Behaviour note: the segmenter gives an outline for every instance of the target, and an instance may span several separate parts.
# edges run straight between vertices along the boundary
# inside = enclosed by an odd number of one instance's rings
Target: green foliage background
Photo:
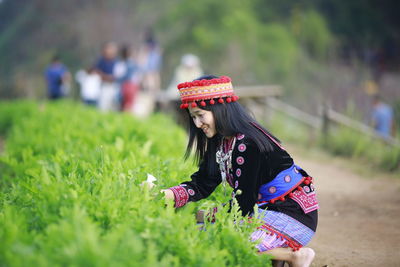
[[[282,83],[287,84],[287,79],[292,79],[303,54],[327,59],[329,49],[333,49],[332,36],[322,16],[311,9],[289,8],[290,14],[286,16],[278,11],[276,6],[271,3],[256,1],[241,1],[237,0],[223,1],[217,1],[205,0],[200,4],[189,1],[180,1],[179,5],[164,13],[157,25],[165,44],[166,60],[165,72],[169,77],[183,52],[192,52],[199,55],[207,72],[225,73],[235,78],[236,83]],[[258,14],[259,7],[270,8],[270,14],[276,12],[269,20],[265,20],[265,14]]]
[[[235,85],[258,84],[281,84],[285,90],[284,99],[307,112],[316,113],[316,106],[308,103],[330,102],[335,110],[343,113],[349,104],[355,103],[367,118],[369,97],[363,91],[364,85],[378,69],[398,73],[400,39],[397,33],[400,25],[396,11],[397,2],[393,0],[373,1],[298,0],[251,0],[247,1],[231,0],[214,1],[206,0],[195,2],[187,0],[162,1],[158,0],[115,0],[26,1],[3,0],[0,5],[0,97],[13,98],[17,97],[44,98],[46,94],[43,71],[55,53],[59,54],[72,73],[92,65],[99,55],[102,43],[113,40],[120,44],[131,44],[138,49],[143,42],[145,29],[152,27],[163,51],[162,87],[166,88],[171,81],[173,72],[184,53],[194,53],[199,55],[206,73],[230,75],[234,78]],[[391,104],[398,98],[397,90],[390,85],[382,90]],[[377,53],[384,56],[377,62],[373,55]],[[78,90],[76,85],[72,94],[78,99]]]
[[[18,1],[4,0],[0,7],[0,15],[4,22],[0,26],[0,61],[4,63],[0,68],[0,89],[3,96],[21,96],[44,97],[43,70],[55,53],[60,54],[65,63],[74,71],[79,68],[86,67],[94,62],[99,53],[101,44],[112,39],[120,43],[130,43],[137,47],[143,39],[143,30],[152,25],[164,51],[163,82],[166,86],[170,81],[173,71],[183,54],[190,52],[200,56],[206,72],[210,73],[234,75],[236,83],[279,83],[288,84],[287,80],[301,77],[296,75],[304,64],[303,56],[324,60],[328,59],[331,51],[335,46],[334,38],[320,10],[319,1],[300,1],[296,4],[286,1],[262,1],[258,0],[244,1],[235,0],[217,1],[206,0],[199,2],[183,0],[162,1],[158,0],[146,1],[83,1],[73,0],[67,2],[59,1]]]
[[[72,73],[92,65],[99,55],[102,43],[113,40],[120,44],[132,44],[137,50],[143,42],[145,29],[152,27],[163,50],[162,87],[166,88],[172,80],[172,75],[183,54],[192,53],[199,55],[205,72],[220,75],[233,76],[235,85],[260,84],[280,84],[284,89],[284,99],[307,112],[316,114],[317,104],[327,100],[339,112],[345,111],[349,103],[354,102],[367,118],[369,97],[362,90],[366,81],[371,79],[371,69],[381,68],[382,64],[372,64],[367,57],[368,53],[383,51],[385,70],[398,71],[400,39],[398,33],[399,23],[394,0],[366,1],[302,0],[298,1],[282,0],[251,0],[247,1],[231,0],[216,1],[206,0],[195,2],[187,0],[175,0],[167,1],[155,0],[145,1],[111,0],[29,1],[3,0],[0,4],[0,81],[0,97],[13,98],[18,97],[45,98],[46,92],[43,71],[55,53],[59,54]],[[382,92],[387,94],[390,104],[399,96],[391,86]],[[73,95],[78,98],[79,93],[75,85]]]

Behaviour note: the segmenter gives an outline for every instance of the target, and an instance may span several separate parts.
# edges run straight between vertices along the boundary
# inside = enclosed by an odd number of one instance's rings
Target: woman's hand
[[[164,193],[166,199],[170,199],[174,200],[175,198],[173,191],[169,189],[168,189],[161,190],[161,193]]]

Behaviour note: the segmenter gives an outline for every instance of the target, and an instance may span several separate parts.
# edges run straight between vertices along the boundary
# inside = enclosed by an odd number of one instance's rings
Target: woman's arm
[[[181,207],[185,205],[189,202],[193,202],[198,201],[205,198],[209,196],[221,182],[221,176],[219,172],[212,174],[208,173],[208,169],[207,154],[201,164],[198,171],[191,175],[191,181],[184,182],[177,186],[172,187],[166,190],[165,194],[167,198],[175,199],[175,207]],[[212,164],[217,164],[213,162]]]

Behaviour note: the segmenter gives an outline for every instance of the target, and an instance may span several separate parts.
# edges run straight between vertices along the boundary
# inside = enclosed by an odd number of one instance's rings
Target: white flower
[[[141,186],[144,186],[146,183],[147,185],[150,189],[154,187],[155,185],[156,184],[152,182],[154,182],[158,179],[156,178],[152,175],[151,174],[147,174],[147,180],[143,181],[141,184]]]

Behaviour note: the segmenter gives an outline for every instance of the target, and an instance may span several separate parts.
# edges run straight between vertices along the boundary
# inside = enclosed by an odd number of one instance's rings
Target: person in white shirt
[[[80,70],[76,73],[75,78],[78,83],[79,83],[80,87],[80,93],[82,101],[86,104],[94,106],[97,106],[98,104],[99,99],[101,91],[101,79],[100,75],[98,75],[94,68],[90,68],[86,70]]]

